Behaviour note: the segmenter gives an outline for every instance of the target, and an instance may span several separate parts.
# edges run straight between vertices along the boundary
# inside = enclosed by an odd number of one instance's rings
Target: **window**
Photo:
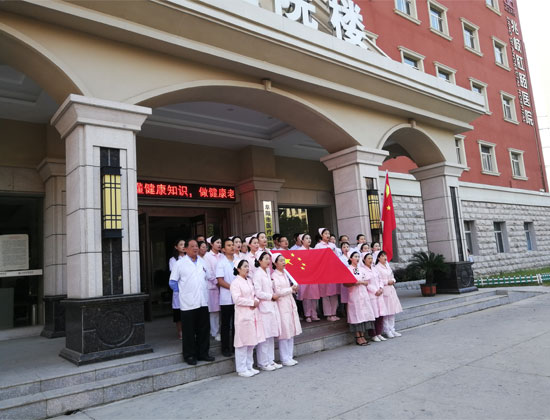
[[[421,22],[417,17],[416,0],[395,0],[395,7],[394,12],[412,21],[417,24],[420,24]]]
[[[469,78],[471,86],[472,91],[473,91],[479,94],[484,98],[485,102],[486,113],[491,114],[490,110],[489,109],[489,104],[487,92],[487,84],[478,80],[473,78]]]
[[[455,135],[455,146],[457,161],[458,164],[464,165],[468,164],[466,162],[465,148],[464,143],[465,136],[461,135]]]
[[[503,112],[503,116],[504,120],[515,124],[519,124],[517,117],[515,103],[515,96],[514,96],[503,91],[501,91],[501,99]]]
[[[475,228],[475,221],[464,221],[464,228],[466,244],[469,251],[469,254],[473,255],[478,254],[478,250],[476,233]]]
[[[463,18],[461,18],[462,26],[463,30],[464,44],[465,49],[480,56],[484,55],[481,53],[478,33],[479,27]]]
[[[498,176],[501,174],[498,171],[497,166],[495,150],[496,145],[487,141],[479,140],[478,143],[480,148],[481,166],[483,174]]]
[[[400,51],[403,63],[408,65],[420,71],[424,71],[424,67],[423,60],[426,57],[402,46],[397,47]]]
[[[506,252],[508,247],[507,244],[507,240],[505,222],[493,222],[495,240],[496,244],[497,252],[502,253]]]
[[[506,43],[492,36],[495,58],[495,64],[507,70],[510,70],[508,63],[507,51],[507,47]]]
[[[498,0],[485,0],[485,1],[487,8],[488,8],[500,16],[501,14],[500,10],[499,9],[499,4]]]
[[[524,222],[524,232],[526,240],[526,246],[528,251],[532,251],[536,250],[536,240],[535,235],[534,224],[531,222]]]
[[[512,170],[512,175],[514,179],[528,180],[526,176],[523,156],[524,152],[520,150],[509,148],[510,157]]]
[[[456,70],[442,64],[438,62],[434,62],[435,69],[437,77],[442,79],[450,83],[456,84],[455,83],[455,76]]]
[[[428,0],[428,7],[430,22],[430,30],[435,33],[449,40],[453,38],[449,36],[449,32],[447,18],[447,8],[439,3],[435,0]]]

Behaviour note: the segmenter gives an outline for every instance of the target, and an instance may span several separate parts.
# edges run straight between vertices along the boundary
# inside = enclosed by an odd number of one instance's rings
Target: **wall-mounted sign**
[[[196,200],[221,201],[236,201],[236,195],[234,187],[226,186],[218,186],[199,184],[190,184],[172,183],[152,181],[137,181],[137,191],[138,197],[143,197]]]
[[[263,201],[262,206],[263,206],[264,220],[265,233],[267,237],[268,241],[268,248],[273,248],[274,244],[273,243],[273,238],[272,240],[274,228],[273,223],[273,218],[272,205],[271,201]]]
[[[11,235],[0,235],[0,272],[19,270],[28,270],[29,266],[29,239],[27,234],[15,234]]]

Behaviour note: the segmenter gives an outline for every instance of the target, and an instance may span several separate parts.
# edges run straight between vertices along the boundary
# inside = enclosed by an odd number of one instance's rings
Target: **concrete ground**
[[[230,374],[83,411],[64,418],[69,420],[94,419],[179,419],[183,418],[298,419],[304,418],[445,419],[550,419],[550,294],[546,293],[534,298],[408,330],[399,338],[363,347],[352,345],[299,358],[297,366],[273,372],[263,372],[249,380]]]

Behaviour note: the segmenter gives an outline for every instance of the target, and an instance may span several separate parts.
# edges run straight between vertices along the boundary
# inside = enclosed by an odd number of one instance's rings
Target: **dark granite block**
[[[48,338],[56,338],[65,336],[65,308],[60,302],[68,297],[65,295],[57,295],[55,296],[45,296],[43,297],[45,312],[45,323],[43,331],[41,333],[42,336]]]
[[[437,293],[445,293],[454,294],[470,292],[478,290],[474,283],[474,277],[471,262],[448,262],[449,270],[447,273],[436,273],[437,285]]]

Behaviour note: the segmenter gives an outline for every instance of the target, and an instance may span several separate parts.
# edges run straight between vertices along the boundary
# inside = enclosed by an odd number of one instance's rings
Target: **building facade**
[[[324,225],[337,234],[366,234],[370,241],[380,234],[375,210],[385,169],[389,169],[398,220],[397,237],[398,264],[415,251],[426,249],[442,254],[453,267],[453,292],[472,290],[472,268],[466,250],[473,247],[476,273],[496,271],[508,260],[520,264],[524,256],[546,265],[549,198],[542,180],[533,139],[521,136],[533,127],[519,120],[504,127],[478,126],[478,120],[496,121],[500,111],[492,95],[492,79],[471,73],[486,85],[492,117],[488,115],[486,96],[461,83],[469,74],[448,58],[440,58],[446,69],[456,67],[455,84],[396,59],[393,38],[384,36],[370,20],[378,13],[425,29],[419,17],[419,24],[395,12],[402,4],[361,2],[251,0],[77,1],[19,1],[0,4],[1,121],[0,188],[2,256],[1,289],[3,328],[44,323],[43,336],[67,336],[62,356],[78,364],[152,351],[144,339],[144,322],[170,311],[167,263],[175,239],[199,235],[311,230]],[[508,180],[500,152],[514,142],[500,138],[511,126],[521,138],[523,176]],[[475,148],[477,135],[487,144],[492,142],[500,176],[479,174]],[[531,255],[515,242],[523,236],[532,233]],[[490,248],[491,236],[502,243],[502,253]],[[420,14],[422,3],[417,0],[414,11]],[[412,52],[418,44],[407,44]]]

